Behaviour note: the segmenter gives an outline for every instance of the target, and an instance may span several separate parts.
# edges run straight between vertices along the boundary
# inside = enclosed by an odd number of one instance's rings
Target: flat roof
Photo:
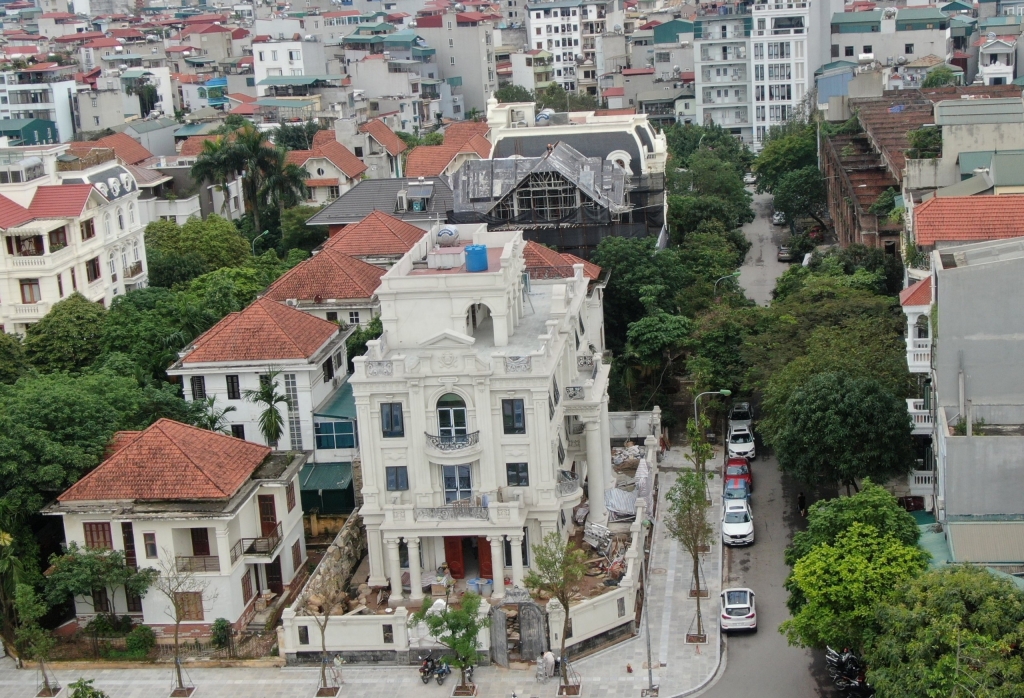
[[[971,125],[979,123],[1018,123],[1024,120],[1024,101],[1019,97],[1007,98],[975,99],[954,99],[937,102],[935,106],[935,124],[940,125]]]
[[[337,490],[346,489],[352,484],[352,462],[337,462],[315,463],[307,462],[300,471],[299,476],[300,491],[321,490]]]
[[[327,401],[319,406],[314,412],[314,416],[325,417],[331,417],[350,420],[356,420],[357,416],[356,407],[351,384],[347,380]]]

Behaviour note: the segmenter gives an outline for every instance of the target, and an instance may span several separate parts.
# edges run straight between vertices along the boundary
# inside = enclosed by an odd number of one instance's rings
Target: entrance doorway
[[[445,558],[449,571],[453,579],[480,578],[491,579],[493,572],[490,544],[486,537],[464,537],[446,536],[444,540]]]
[[[280,558],[279,557],[270,562],[265,565],[265,571],[267,584],[267,588],[271,591],[280,596],[283,592],[283,582]]]

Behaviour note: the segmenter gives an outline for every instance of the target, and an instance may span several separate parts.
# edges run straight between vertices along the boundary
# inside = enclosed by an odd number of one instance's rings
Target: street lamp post
[[[713,294],[716,299],[718,297],[717,290],[718,283],[725,279],[738,277],[741,273],[740,271],[736,271],[736,272],[723,276],[716,280],[714,286],[714,290]]]
[[[705,395],[714,395],[731,396],[731,390],[726,389],[722,389],[717,391],[709,391],[698,394],[694,400],[694,417],[695,423],[699,428],[699,423],[698,404],[699,398]]]
[[[254,257],[256,256],[255,249],[256,242],[261,238],[269,234],[269,230],[264,230],[261,234],[255,237],[252,242],[252,253]]]

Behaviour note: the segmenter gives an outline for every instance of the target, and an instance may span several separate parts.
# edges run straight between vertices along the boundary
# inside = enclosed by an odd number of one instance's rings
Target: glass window
[[[323,421],[314,423],[316,449],[352,448],[356,447],[355,423],[351,421]]]
[[[403,491],[408,490],[408,475],[406,466],[389,466],[385,468],[386,472],[386,489],[389,491]]]
[[[85,263],[87,275],[87,280],[91,283],[101,278],[101,271],[99,258],[96,257],[89,260]]]
[[[193,400],[202,400],[206,398],[205,379],[203,376],[193,376],[190,381]]]
[[[143,533],[145,553],[147,559],[156,559],[158,556],[158,552],[155,533]]]
[[[507,481],[508,486],[529,486],[528,463],[506,463]]]
[[[472,496],[471,470],[469,465],[456,465],[454,466],[443,466],[443,479],[446,504],[458,501],[470,500]]]
[[[324,363],[322,367],[323,371],[323,381],[326,383],[331,381],[335,375],[334,371],[334,367],[332,357],[328,357]]]
[[[383,438],[397,438],[404,437],[404,426],[401,403],[381,403],[382,434]]]
[[[529,552],[528,531],[524,527],[521,547],[522,551],[522,560],[525,567],[529,567]],[[512,567],[511,550],[511,543],[509,538],[505,536],[504,543],[504,567]]]
[[[360,315],[359,311],[349,311],[349,325],[360,325]]]
[[[240,439],[245,440],[245,429],[243,424],[232,424],[230,427],[232,435],[233,436]]]
[[[226,381],[227,398],[231,400],[237,400],[241,399],[240,384],[240,380],[238,375],[228,375],[225,377]]]
[[[289,482],[286,486],[286,499],[287,511],[291,511],[295,507],[296,501],[295,493],[294,482]]]
[[[525,434],[525,420],[524,399],[502,399],[502,405],[503,427],[505,434]]]
[[[437,407],[439,436],[446,437],[466,436],[468,432],[467,419],[467,413],[464,400],[456,394],[449,393],[444,395],[438,400]]]
[[[117,212],[118,225],[120,230],[125,230],[125,222],[124,213],[123,209],[119,208],[118,207]]]
[[[110,522],[87,522],[83,524],[85,548],[112,550],[112,536]]]
[[[38,303],[41,299],[41,293],[39,279],[23,279],[19,281],[22,298],[22,303],[27,304]]]
[[[298,626],[298,636],[299,644],[306,645],[310,644],[309,637],[309,631],[308,626]]]

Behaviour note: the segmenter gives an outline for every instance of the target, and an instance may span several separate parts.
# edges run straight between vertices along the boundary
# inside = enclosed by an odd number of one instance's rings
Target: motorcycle
[[[443,685],[445,678],[451,674],[451,669],[447,662],[442,661],[435,669],[434,672],[435,678],[438,685]]]
[[[420,678],[424,684],[427,684],[435,673],[437,668],[436,662],[432,658],[428,657],[423,660],[419,669]]]
[[[465,668],[465,673],[466,681],[471,684],[473,683],[473,676],[474,666],[470,665]]]
[[[846,648],[840,653],[827,646],[826,657],[827,670],[836,687],[840,690],[862,698],[868,698],[874,695],[874,689],[866,682],[865,669],[860,659]]]

